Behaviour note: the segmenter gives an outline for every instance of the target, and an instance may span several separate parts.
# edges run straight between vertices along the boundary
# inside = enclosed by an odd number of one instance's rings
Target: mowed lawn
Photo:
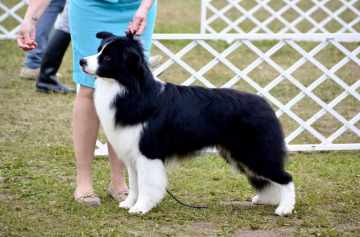
[[[73,197],[76,177],[76,168],[72,138],[72,111],[75,95],[46,95],[35,92],[35,81],[20,79],[19,74],[24,55],[13,40],[0,40],[0,232],[0,236],[38,236],[42,235],[69,236],[89,235],[94,236],[301,236],[360,236],[360,151],[304,152],[289,152],[286,168],[294,177],[297,203],[293,214],[288,217],[274,216],[275,206],[253,206],[250,199],[256,194],[243,175],[233,175],[226,163],[216,154],[204,154],[179,166],[169,174],[169,190],[178,198],[187,204],[208,206],[208,209],[193,209],[182,206],[167,195],[159,205],[146,215],[131,215],[125,210],[118,208],[118,204],[106,197],[106,191],[111,177],[107,157],[95,157],[93,165],[94,187],[103,202],[100,208],[88,208],[76,204]],[[200,1],[176,1],[164,0],[159,2],[155,33],[198,33],[200,29]],[[200,46],[196,47],[182,59],[198,71],[214,58]],[[333,80],[328,79],[313,92],[328,104],[344,91]],[[242,70],[251,64],[258,57],[243,44],[238,50],[228,56],[229,60]],[[222,86],[236,74],[220,63],[203,76],[217,86]],[[280,74],[264,62],[248,75],[261,86],[265,86]],[[348,121],[360,113],[360,103],[351,95],[333,108]],[[291,75],[307,86],[324,74],[310,63],[306,63]],[[285,80],[269,92],[285,105],[301,91]],[[287,45],[271,57],[285,70],[302,57]],[[346,56],[330,44],[315,57],[330,69]],[[306,121],[322,108],[306,96],[291,109]],[[327,138],[343,125],[327,113],[312,126]],[[335,74],[350,86],[360,80],[360,66],[350,61]],[[174,64],[159,77],[165,81],[181,84],[191,75],[178,65]],[[69,47],[60,69],[63,84],[76,87],[72,80],[72,53]],[[292,144],[304,144],[319,143],[316,137],[305,131],[294,139]],[[300,126],[285,114],[280,118],[287,136]],[[348,130],[333,142],[340,143],[360,143],[360,138]],[[160,41],[175,53],[190,42],[186,41]],[[277,43],[276,41],[251,42],[265,52]],[[230,45],[222,41],[207,41],[220,53]],[[241,79],[233,88],[246,91],[257,92]],[[308,53],[319,43],[298,42]],[[359,47],[360,43],[342,43],[344,47],[352,51]],[[152,53],[164,55],[163,63],[169,58],[154,46]],[[4,21],[2,25],[10,28],[16,22]],[[13,0],[4,0],[7,6],[15,5]],[[101,130],[99,137],[101,141],[106,140]],[[23,15],[26,8],[22,8],[17,14]],[[360,122],[354,124],[360,130]],[[220,27],[222,22],[214,22]]]

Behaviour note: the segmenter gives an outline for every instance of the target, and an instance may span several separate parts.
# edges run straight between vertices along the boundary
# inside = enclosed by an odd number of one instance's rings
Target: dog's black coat
[[[169,83],[164,84],[155,80],[144,58],[143,49],[139,41],[133,39],[133,35],[122,37],[115,36],[107,32],[99,32],[96,37],[103,39],[99,51],[107,44],[99,59],[99,68],[96,74],[101,77],[113,78],[127,89],[126,95],[118,96],[111,105],[116,109],[116,125],[126,126],[145,123],[139,146],[143,155],[150,159],[160,159],[164,161],[171,157],[183,157],[207,147],[215,146],[219,148],[222,155],[228,162],[235,161],[237,168],[245,173],[253,186],[260,190],[270,180],[280,184],[286,184],[292,181],[291,175],[284,171],[285,144],[281,126],[273,110],[265,99],[257,95],[230,89],[211,89],[193,86],[180,86]]]

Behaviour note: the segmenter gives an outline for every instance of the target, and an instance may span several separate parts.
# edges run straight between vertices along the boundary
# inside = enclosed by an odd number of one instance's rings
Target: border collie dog
[[[279,205],[274,213],[281,216],[292,213],[295,203],[295,190],[291,175],[284,170],[286,151],[281,125],[270,105],[261,96],[231,89],[212,89],[194,86],[180,86],[169,83],[165,83],[155,79],[145,59],[142,44],[130,33],[123,38],[108,32],[98,32],[96,37],[102,39],[97,54],[81,59],[79,64],[85,74],[96,77],[94,99],[96,110],[108,140],[121,160],[128,166],[130,192],[127,199],[119,207],[128,208],[130,213],[147,213],[163,199],[167,184],[166,168],[171,164],[209,147],[216,147],[221,155],[234,170],[244,173],[251,184],[256,189],[257,195],[251,200],[255,204],[266,204]]]

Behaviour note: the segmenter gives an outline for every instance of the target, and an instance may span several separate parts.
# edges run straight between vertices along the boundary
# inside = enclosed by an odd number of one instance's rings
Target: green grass
[[[190,209],[180,205],[167,195],[161,203],[145,216],[131,215],[105,196],[110,177],[109,163],[106,157],[95,157],[93,165],[94,186],[102,201],[102,206],[98,208],[88,208],[77,205],[73,200],[76,172],[74,152],[72,145],[72,111],[75,95],[47,95],[36,93],[34,81],[24,80],[18,77],[24,53],[16,47],[15,40],[1,40],[0,45],[0,224],[0,236],[24,235],[28,236],[51,235],[132,236],[136,235],[147,236],[299,236],[360,236],[360,200],[360,151],[304,152],[290,153],[286,169],[293,175],[296,186],[297,202],[294,213],[288,217],[274,216],[275,206],[253,206],[249,204],[255,193],[242,175],[233,176],[226,163],[215,154],[205,154],[182,165],[169,174],[169,190],[185,203],[210,207],[204,210]],[[164,1],[159,1],[156,33],[196,33],[200,31],[200,1]],[[226,58],[241,69],[245,68],[258,57],[244,45]],[[184,56],[183,60],[198,70],[214,58],[198,46]],[[223,65],[219,64],[203,76],[220,87],[235,75]],[[323,74],[310,63],[306,63],[292,75],[306,86]],[[285,69],[301,58],[288,44],[271,58]],[[264,63],[248,75],[264,87],[279,74]],[[269,92],[284,104],[300,91],[286,80]],[[351,119],[360,112],[360,102],[350,96],[334,108],[347,119]],[[313,92],[328,103],[344,90],[330,80],[328,80]],[[330,46],[315,57],[329,69],[344,58],[343,54]],[[321,108],[309,99],[305,98],[291,109],[303,119],[308,119]],[[350,62],[336,74],[350,86],[360,79],[360,66]],[[312,126],[328,137],[342,125],[331,116],[326,115]],[[188,78],[189,74],[174,64],[161,75],[162,80],[180,84]],[[72,81],[72,51],[68,49],[59,72],[63,75],[61,82],[69,86],[75,86]],[[360,142],[359,136],[347,131],[334,142],[344,143]],[[299,126],[284,114],[280,118],[287,135]],[[190,41],[160,41],[175,53]],[[305,144],[319,141],[308,134],[302,134],[292,144]],[[276,41],[252,42],[264,53],[278,42]],[[207,41],[220,53],[228,47],[224,41]],[[233,88],[255,92],[248,84],[241,80]],[[313,49],[318,43],[297,43],[307,51]],[[351,51],[359,47],[358,43],[342,44]],[[153,47],[152,54],[162,54],[157,48]],[[101,131],[100,140],[104,141],[104,135]],[[3,2],[13,5],[11,0]],[[5,25],[14,23],[1,22]],[[360,127],[359,121],[355,126]]]
[[[293,174],[296,185],[297,203],[294,213],[288,217],[278,217],[273,214],[276,206],[228,205],[221,205],[220,202],[241,201],[250,202],[254,192],[243,176],[233,176],[226,163],[215,155],[204,155],[181,166],[169,174],[169,189],[185,203],[209,206],[206,210],[191,209],[181,206],[168,196],[155,208],[145,216],[131,215],[125,210],[119,209],[117,204],[107,198],[105,194],[109,178],[109,165],[106,157],[96,157],[93,170],[96,189],[102,200],[102,206],[98,208],[88,208],[80,206],[74,202],[72,196],[74,188],[76,170],[73,149],[65,146],[52,146],[32,147],[25,144],[14,150],[9,141],[4,143],[5,150],[0,162],[0,176],[5,178],[0,182],[1,192],[6,198],[0,200],[0,233],[5,236],[10,235],[43,235],[110,235],[115,234],[131,236],[135,234],[160,236],[165,235],[177,236],[192,235],[232,235],[250,231],[268,236],[274,233],[286,235],[308,234],[323,235],[346,235],[350,236],[359,234],[359,182],[360,156],[358,152],[291,153],[286,169]]]

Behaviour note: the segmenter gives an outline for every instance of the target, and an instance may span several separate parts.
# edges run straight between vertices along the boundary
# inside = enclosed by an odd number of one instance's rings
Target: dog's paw
[[[252,199],[252,203],[256,205],[265,205],[269,204],[273,205],[274,203],[272,201],[268,200],[267,199],[263,197],[258,194],[259,195],[254,196]]]
[[[135,207],[130,208],[129,213],[132,214],[144,214],[148,212],[150,210],[147,210],[147,209],[134,206]]]
[[[260,199],[259,195],[257,195],[252,198],[252,203],[257,205],[261,205],[266,203],[262,203],[262,201]]]
[[[291,214],[293,209],[294,209],[294,206],[280,206],[276,209],[275,213],[276,215],[281,216],[285,216]]]
[[[120,203],[119,206],[121,208],[129,209],[133,207],[135,204],[135,202],[133,201],[131,201],[127,199],[126,200]]]

